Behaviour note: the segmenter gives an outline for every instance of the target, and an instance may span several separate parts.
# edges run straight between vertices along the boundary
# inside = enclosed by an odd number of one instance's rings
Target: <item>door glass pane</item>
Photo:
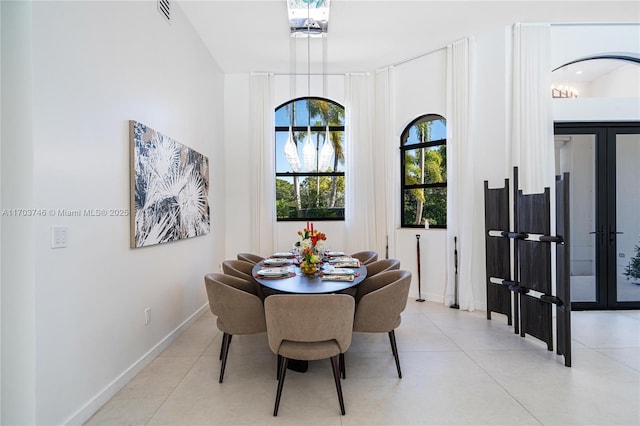
[[[575,135],[555,135],[555,163],[556,175],[566,172],[570,173],[570,252],[571,298],[572,302],[596,302],[596,239],[601,237],[595,233],[595,195],[596,191],[595,178],[595,135],[585,134]]]
[[[640,134],[617,134],[616,139],[616,193],[617,253],[617,300],[621,302],[640,301]]]

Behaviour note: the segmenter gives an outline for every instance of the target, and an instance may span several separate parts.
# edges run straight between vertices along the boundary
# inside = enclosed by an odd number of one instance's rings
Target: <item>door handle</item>
[[[614,230],[610,227],[609,236],[609,242],[612,243],[615,241],[615,235],[619,234],[623,234],[623,232],[618,232]]]
[[[599,243],[601,246],[604,242],[604,234],[605,232],[602,225],[601,228],[599,231],[593,231],[589,232],[589,234],[594,235],[599,235]]]

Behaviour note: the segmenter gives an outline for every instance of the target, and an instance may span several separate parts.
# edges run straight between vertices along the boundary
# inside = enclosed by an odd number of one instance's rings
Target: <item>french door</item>
[[[640,309],[640,122],[630,123],[555,123],[555,166],[557,175],[566,172],[570,172],[570,203],[571,219],[570,240],[571,262],[571,293],[572,309]]]

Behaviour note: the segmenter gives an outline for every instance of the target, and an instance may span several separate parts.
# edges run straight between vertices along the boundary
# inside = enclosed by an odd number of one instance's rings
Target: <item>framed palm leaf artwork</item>
[[[131,178],[131,248],[142,247],[205,235],[210,231],[210,212],[208,200],[209,182],[209,163],[207,157],[188,147],[139,122],[130,120]]]

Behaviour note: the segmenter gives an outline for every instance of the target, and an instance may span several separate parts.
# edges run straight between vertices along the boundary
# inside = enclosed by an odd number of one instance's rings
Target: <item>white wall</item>
[[[640,54],[640,24],[628,24],[610,25],[602,24],[600,25],[552,25],[551,30],[552,43],[551,62],[553,69],[575,60],[600,54],[613,53],[631,53],[636,55]],[[605,82],[596,83],[595,93],[603,97],[581,97],[574,99],[553,99],[553,116],[555,121],[640,121],[640,106],[638,88],[638,66],[635,64],[620,71],[623,83],[628,88],[628,92],[608,77]],[[607,97],[603,96],[606,87]]]
[[[33,76],[23,87],[33,89],[32,106],[29,97],[16,103],[26,109],[23,121],[9,125],[19,136],[26,135],[19,143],[26,157],[31,146],[33,155],[6,171],[3,163],[3,183],[10,179],[13,192],[33,195],[32,206],[47,211],[62,209],[129,209],[129,120],[137,120],[210,157],[211,233],[202,237],[139,249],[129,249],[129,216],[67,217],[49,214],[32,220],[33,232],[17,235],[3,231],[2,265],[11,265],[32,251],[32,259],[18,278],[25,280],[16,300],[33,296],[25,311],[3,319],[3,326],[29,331],[28,321],[35,321],[34,342],[11,351],[3,329],[3,346],[10,357],[3,357],[3,423],[55,424],[83,422],[173,338],[177,331],[207,306],[202,275],[216,269],[223,256],[225,235],[224,178],[223,109],[223,75],[178,8],[172,8],[173,18],[170,24],[158,14],[155,2],[35,2],[24,22],[33,28],[20,38],[28,48],[30,36]],[[51,226],[68,226],[68,248],[50,249]],[[6,389],[35,388],[35,403],[25,397],[25,406],[12,405]],[[24,351],[25,361],[17,364],[24,377],[6,374],[14,365],[6,360]],[[15,204],[3,193],[3,208],[28,208],[32,205]],[[151,307],[151,324],[144,326],[144,308]],[[2,151],[19,142],[5,139],[3,132]],[[3,316],[10,305],[3,296]],[[32,139],[21,127],[32,128]],[[3,97],[3,112],[11,99]],[[35,365],[28,358],[33,352]]]
[[[401,228],[400,205],[400,136],[408,124],[418,117],[427,114],[437,114],[446,118],[446,49],[441,49],[428,55],[396,66],[394,70],[393,99],[391,103],[395,105],[392,126],[394,139],[388,142],[394,149],[394,157],[387,160],[393,169],[394,185],[390,186],[392,193],[388,198],[396,202],[389,213],[393,219],[395,233],[389,236],[393,241],[393,256],[401,260],[401,267],[412,272],[413,280],[410,294],[412,298],[418,296],[418,265],[417,250],[418,240],[415,235],[420,235],[420,288],[422,298],[430,301],[443,302],[446,282],[446,230],[438,229],[426,229]]]
[[[35,424],[35,351],[36,347],[35,330],[35,273],[33,240],[35,218],[2,214],[1,262],[2,266],[2,333],[2,368],[1,372],[2,400],[2,424]],[[32,108],[31,5],[27,2],[1,2],[0,6],[2,11],[2,142],[1,146],[2,160],[2,188],[1,195],[2,209],[33,208],[33,163]]]
[[[623,63],[624,65],[607,74],[596,79],[589,84],[587,88],[587,96],[592,97],[638,98],[640,95],[640,65],[633,63],[618,61]]]

